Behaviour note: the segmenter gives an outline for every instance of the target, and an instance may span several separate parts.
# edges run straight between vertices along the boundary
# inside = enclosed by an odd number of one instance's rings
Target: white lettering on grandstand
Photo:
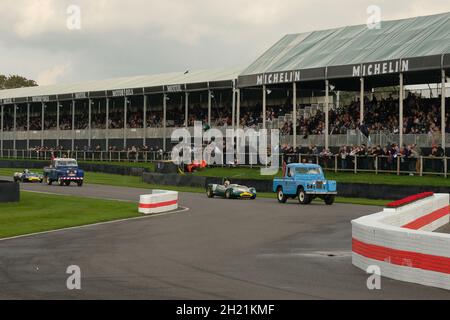
[[[263,74],[257,75],[257,85],[274,84],[285,83],[296,82],[300,81],[300,71],[290,71],[286,72],[282,72]]]
[[[32,97],[32,102],[48,102],[49,100],[49,96],[38,96],[36,97]]]
[[[133,90],[131,89],[123,89],[119,90],[113,90],[112,92],[112,96],[115,97],[120,97],[124,96],[133,95]]]
[[[81,93],[75,93],[75,98],[78,99],[83,99],[87,98],[87,93],[83,92]]]
[[[5,104],[12,103],[12,99],[10,98],[6,98],[8,99],[3,99],[3,103]]]
[[[182,90],[181,85],[168,85],[167,87],[167,91],[170,92],[181,92]]]
[[[376,63],[359,65],[353,65],[353,77],[359,77],[379,75],[388,74],[394,73],[405,72],[409,71],[409,60],[402,60],[401,63],[400,60],[398,60]]]

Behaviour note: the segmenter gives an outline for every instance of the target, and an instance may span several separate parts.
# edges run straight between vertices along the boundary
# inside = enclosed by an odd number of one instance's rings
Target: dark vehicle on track
[[[300,204],[310,204],[316,197],[324,200],[327,205],[331,205],[334,203],[337,192],[337,186],[336,181],[326,180],[322,169],[319,165],[311,164],[289,164],[286,168],[283,177],[274,179],[273,184],[273,191],[277,193],[277,198],[280,203],[285,203],[290,198],[294,199],[297,198]]]
[[[78,168],[77,160],[73,159],[61,158],[53,159],[50,166],[44,168],[44,176],[43,178],[44,182],[50,185],[54,182],[56,182],[61,186],[68,186],[71,182],[75,182],[80,188],[83,184],[84,180],[84,171]]]
[[[15,173],[13,178],[14,180],[14,182],[22,182],[36,183],[34,182],[42,183],[43,179],[43,176],[40,174],[32,172],[27,169],[26,169],[22,172],[17,172]]]
[[[244,186],[236,184],[232,184],[227,180],[222,184],[209,184],[206,189],[206,193],[208,198],[212,198],[216,196],[222,197],[228,199],[255,199],[257,195],[255,188],[251,187]]]

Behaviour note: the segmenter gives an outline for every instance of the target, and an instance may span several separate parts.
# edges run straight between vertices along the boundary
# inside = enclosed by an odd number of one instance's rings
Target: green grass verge
[[[137,204],[133,203],[117,201],[92,199],[72,196],[60,196],[25,192],[21,192],[21,201],[18,203],[0,204],[0,238],[9,237],[64,228],[78,226],[127,218],[136,217],[140,215],[137,210]]]

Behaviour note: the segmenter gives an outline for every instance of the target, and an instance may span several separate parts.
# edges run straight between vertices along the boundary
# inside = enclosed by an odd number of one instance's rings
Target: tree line
[[[7,89],[11,89],[24,87],[28,87],[37,86],[38,84],[33,80],[17,75],[11,75],[7,76],[3,75],[0,74],[0,90]]]

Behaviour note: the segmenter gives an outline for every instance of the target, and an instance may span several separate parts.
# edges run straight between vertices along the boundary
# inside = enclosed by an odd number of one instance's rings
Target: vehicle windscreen
[[[296,172],[297,174],[308,175],[318,175],[322,174],[321,169],[318,167],[314,167],[312,168],[296,168]]]
[[[77,167],[77,161],[75,160],[61,160],[57,162],[57,166],[72,167]]]

